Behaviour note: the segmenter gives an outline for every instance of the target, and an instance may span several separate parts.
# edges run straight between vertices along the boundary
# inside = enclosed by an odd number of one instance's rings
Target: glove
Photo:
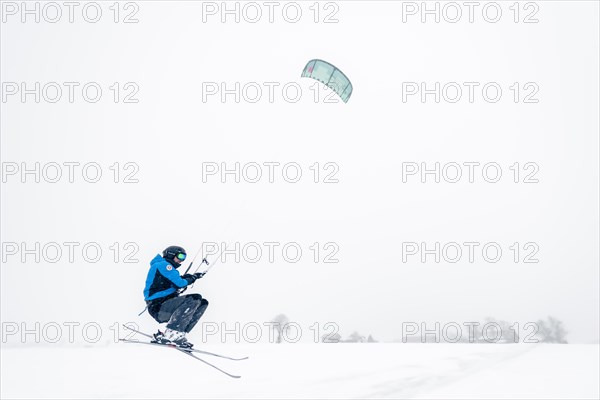
[[[185,274],[181,277],[186,280],[188,284],[189,285],[193,284],[198,278],[197,277],[195,274]]]
[[[188,285],[190,285],[194,283],[197,279],[199,279],[205,275],[205,273],[197,272],[198,273],[190,274],[186,274],[181,277],[186,280],[188,283]]]

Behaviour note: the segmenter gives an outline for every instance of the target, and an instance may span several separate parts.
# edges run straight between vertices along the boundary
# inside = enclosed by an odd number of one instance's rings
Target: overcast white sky
[[[303,18],[293,25],[276,13],[274,23],[223,22],[211,15],[204,23],[201,2],[138,2],[137,24],[113,23],[109,3],[102,3],[103,17],[97,24],[86,23],[76,12],[74,23],[21,23],[18,16],[4,14],[1,35],[1,81],[5,83],[96,82],[103,88],[103,98],[93,105],[82,100],[79,88],[74,102],[21,101],[18,95],[2,100],[1,155],[3,163],[96,162],[102,166],[103,178],[93,185],[76,176],[76,183],[20,182],[19,176],[8,176],[2,186],[2,243],[98,242],[104,251],[99,263],[87,263],[76,251],[76,262],[39,263],[4,254],[1,273],[1,321],[137,321],[151,327],[150,316],[135,316],[144,307],[142,291],[149,260],[169,244],[180,244],[193,253],[202,242],[298,242],[304,253],[299,263],[286,262],[277,251],[276,262],[228,262],[218,265],[193,288],[212,302],[204,318],[209,321],[265,321],[280,312],[301,323],[335,321],[346,335],[355,329],[387,341],[400,337],[401,321],[460,322],[491,317],[522,323],[552,315],[564,321],[572,342],[597,342],[599,309],[598,206],[598,2],[536,2],[540,10],[522,9],[516,24],[509,3],[502,3],[502,19],[490,24],[476,11],[474,23],[421,22],[417,14],[402,22],[402,2],[337,2],[337,9],[321,9],[320,19],[334,10],[338,23],[314,23],[310,3],[301,3]],[[302,168],[302,181],[290,185],[277,174],[275,183],[222,183],[214,176],[202,182],[202,163],[297,162]],[[406,163],[495,162],[502,166],[502,180],[492,185],[476,175],[475,182],[423,183],[415,176],[402,183],[402,164]],[[402,263],[402,243],[497,242],[504,252],[498,263],[485,262],[478,251],[475,263],[421,262],[416,255]],[[347,104],[312,101],[314,81],[299,76],[307,60],[321,58],[338,66],[351,80],[355,91]],[[403,82],[479,83],[474,102],[422,101],[416,96],[402,102]],[[260,83],[279,82],[274,102],[220,101],[217,95],[201,101],[205,82]],[[112,183],[111,164],[132,162],[138,165],[137,184]],[[109,245],[137,242],[139,263],[114,263]],[[312,183],[312,164],[337,163],[339,183]],[[137,104],[113,103],[111,84],[137,83]],[[496,104],[482,100],[480,87],[494,81],[504,90]],[[293,103],[283,100],[280,87],[291,82],[303,89],[300,101]],[[338,244],[337,264],[322,263],[327,241]],[[527,162],[536,163],[538,183],[523,183]],[[523,103],[528,81],[538,86],[537,103]],[[537,263],[523,263],[529,241],[538,245]],[[314,263],[309,246],[321,243],[320,263]],[[511,164],[521,163],[520,183],[514,183]],[[517,264],[509,247],[517,241],[522,246]],[[534,11],[539,23],[525,24],[520,21]],[[513,83],[519,82],[520,102],[513,102]]]

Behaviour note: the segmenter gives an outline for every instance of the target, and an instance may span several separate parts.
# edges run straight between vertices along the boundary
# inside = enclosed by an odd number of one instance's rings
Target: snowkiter
[[[162,258],[159,253],[151,260],[144,291],[144,296],[148,309],[149,314],[159,323],[168,323],[164,332],[159,331],[154,335],[155,342],[165,344],[173,344],[186,348],[190,348],[194,345],[188,341],[185,336],[196,325],[210,303],[199,294],[180,295],[180,290],[192,284],[204,275],[203,273],[187,274],[181,276],[177,270],[186,258],[186,251],[180,246],[169,246],[163,251]]]

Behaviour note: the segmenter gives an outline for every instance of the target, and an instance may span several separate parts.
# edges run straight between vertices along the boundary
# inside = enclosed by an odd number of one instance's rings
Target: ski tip
[[[121,342],[128,343],[141,343],[138,340],[130,339],[119,338],[118,340]]]

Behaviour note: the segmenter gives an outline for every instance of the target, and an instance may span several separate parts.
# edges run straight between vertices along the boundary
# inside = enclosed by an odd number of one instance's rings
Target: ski
[[[176,346],[175,348],[183,353],[187,354],[187,355],[196,359],[212,367],[226,375],[232,378],[241,378],[241,376],[231,374],[208,362],[200,358],[191,352],[182,349]]]
[[[212,364],[204,360],[192,353],[194,349],[183,349],[176,345],[172,344],[163,344],[148,342],[143,342],[126,339],[118,339],[125,343],[134,343],[150,345],[155,346],[165,347],[174,349],[186,354],[206,364],[228,376],[235,378],[241,378],[241,376],[231,374]]]
[[[130,327],[124,324],[122,326],[127,329],[134,332],[142,335],[147,337],[151,339],[155,339],[154,338],[153,336],[140,331],[136,329]]]
[[[172,347],[188,352],[192,352],[217,357],[234,361],[242,361],[248,359],[249,357],[236,358],[214,353],[202,350],[197,349],[193,349],[182,348],[176,345],[164,344],[153,342],[149,343],[145,342],[133,341],[126,339],[120,339],[125,342],[129,342],[147,344],[152,344],[156,345]],[[137,330],[127,326],[128,325],[123,325],[125,328],[137,333],[138,333],[151,339],[154,339],[154,337],[150,335]]]

